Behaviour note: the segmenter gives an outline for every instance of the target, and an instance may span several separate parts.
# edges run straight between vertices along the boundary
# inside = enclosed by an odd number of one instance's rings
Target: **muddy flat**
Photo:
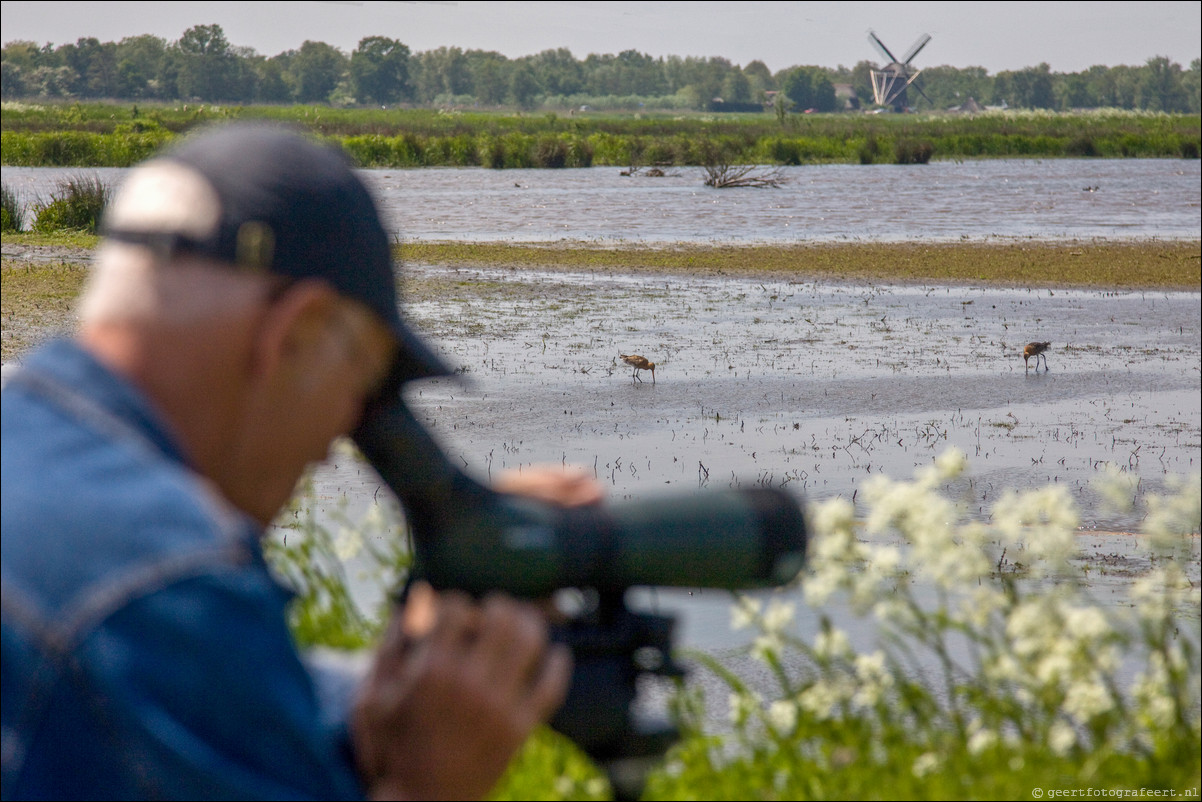
[[[1169,474],[1190,474],[1200,466],[1200,293],[834,283],[809,281],[631,276],[411,266],[418,285],[446,281],[446,291],[410,297],[406,312],[436,345],[455,377],[411,385],[408,396],[462,463],[481,474],[543,462],[586,465],[619,496],[639,496],[655,491],[755,484],[785,486],[815,497],[854,496],[863,480],[877,472],[904,479],[951,445],[969,455],[972,477],[963,491],[983,515],[1000,492],[1065,482],[1081,505],[1083,527],[1106,529],[1133,527],[1138,520],[1107,515],[1088,486],[1108,465],[1140,475],[1144,492],[1160,489]],[[1023,363],[1023,346],[1030,341],[1051,341],[1045,364]],[[657,363],[655,374],[633,372],[618,355],[638,353]]]

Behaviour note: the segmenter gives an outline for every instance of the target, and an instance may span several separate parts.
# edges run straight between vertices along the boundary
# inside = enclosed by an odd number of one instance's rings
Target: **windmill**
[[[911,67],[911,61],[931,39],[930,34],[924,34],[911,46],[901,60],[897,59],[873,32],[869,30],[869,39],[887,59],[886,66],[879,70],[872,70],[870,74],[873,87],[874,99],[878,106],[891,106],[897,111],[903,111],[908,107],[907,90],[913,83],[921,71]],[[914,85],[914,89],[930,103],[930,98],[925,95],[919,86]]]

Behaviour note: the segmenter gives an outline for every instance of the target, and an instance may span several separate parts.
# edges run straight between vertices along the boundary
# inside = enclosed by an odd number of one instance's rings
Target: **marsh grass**
[[[112,189],[94,174],[81,173],[60,180],[50,199],[35,206],[33,228],[34,232],[49,233],[64,230],[71,230],[91,234],[97,233],[103,214],[112,197]]]
[[[852,114],[795,115],[778,122],[772,114],[590,114],[585,117],[415,109],[400,110],[192,105],[139,106],[76,103],[69,105],[6,104],[0,134],[0,161],[9,166],[129,166],[142,160],[176,136],[199,124],[235,119],[263,119],[303,126],[319,136],[341,143],[364,166],[400,168],[421,166],[564,167],[598,165],[703,165],[715,150],[722,150],[734,162],[773,165],[874,162],[901,157],[926,159],[1132,157],[1197,158],[1202,141],[1198,115],[1171,115],[1100,110],[1090,113],[994,113],[978,115],[874,115]]]
[[[0,186],[0,230],[5,233],[22,231],[25,226],[25,211],[16,193],[6,183]]]
[[[1035,241],[991,243],[845,243],[784,246],[694,246],[654,247],[634,246],[604,247],[576,244],[404,243],[396,249],[401,262],[482,267],[504,267],[567,271],[592,271],[782,279],[957,284],[1034,287],[1197,289],[1202,282],[1202,250],[1197,242],[1122,242],[1043,243]]]

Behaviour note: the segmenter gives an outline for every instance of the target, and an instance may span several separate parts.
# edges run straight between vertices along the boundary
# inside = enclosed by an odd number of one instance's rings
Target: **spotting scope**
[[[611,771],[624,758],[660,755],[676,737],[671,727],[639,721],[632,712],[637,678],[643,674],[678,676],[683,673],[672,659],[672,617],[630,611],[624,604],[624,592],[633,586],[745,589],[782,585],[795,578],[804,564],[806,533],[800,502],[784,490],[763,488],[676,494],[654,499],[565,508],[489,489],[455,466],[399,394],[371,405],[353,436],[360,449],[401,503],[413,536],[414,560],[410,579],[421,579],[440,589],[459,589],[479,596],[495,590],[530,599],[546,599],[565,589],[580,590],[592,601],[552,634],[573,649],[575,671],[567,702],[551,724]]]

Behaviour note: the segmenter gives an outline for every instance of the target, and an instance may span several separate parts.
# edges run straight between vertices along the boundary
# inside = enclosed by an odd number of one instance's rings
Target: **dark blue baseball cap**
[[[358,176],[345,152],[285,127],[261,123],[239,123],[204,129],[131,171],[106,215],[101,232],[110,239],[144,245],[167,255],[186,252],[211,257],[242,270],[295,279],[319,279],[374,311],[395,335],[400,345],[394,376],[397,382],[450,373],[443,363],[400,318],[390,242],[371,194]]]

